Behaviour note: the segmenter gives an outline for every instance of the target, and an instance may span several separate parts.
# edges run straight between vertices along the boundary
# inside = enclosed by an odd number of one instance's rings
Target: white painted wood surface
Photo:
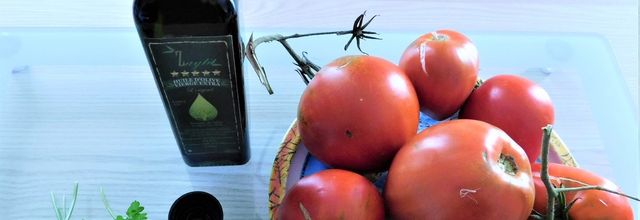
[[[451,28],[463,31],[539,32],[580,33],[593,33],[601,35],[609,41],[627,85],[637,104],[638,94],[638,0],[588,0],[584,1],[576,0],[557,1],[549,0],[535,1],[517,0],[513,1],[499,0],[484,0],[480,1],[466,0],[435,0],[431,1],[409,0],[354,0],[346,2],[335,0],[314,1],[260,0],[240,0],[246,30],[257,28],[299,28],[303,26],[318,29],[348,28],[353,16],[367,9],[372,14],[379,14],[383,16],[374,25],[379,30],[404,30],[408,29],[430,31],[440,28]],[[62,1],[42,0],[23,1],[19,0],[1,0],[0,5],[0,32],[2,27],[133,27],[131,6],[133,1],[125,0],[101,1],[66,0]]]
[[[31,66],[27,74],[16,74],[3,78],[7,83],[0,86],[0,149],[0,219],[52,219],[54,215],[49,196],[50,192],[69,195],[75,181],[80,182],[80,195],[75,216],[79,219],[108,219],[97,190],[103,186],[115,211],[123,214],[131,200],[140,200],[152,219],[164,219],[173,200],[182,194],[194,190],[205,190],[222,200],[227,219],[267,219],[267,186],[273,158],[283,135],[295,115],[298,98],[305,86],[292,73],[289,59],[283,53],[281,58],[274,54],[269,77],[277,94],[268,96],[252,73],[248,75],[249,101],[253,158],[248,165],[235,167],[189,168],[182,162],[147,65],[59,65],[51,64]],[[327,1],[243,0],[241,4],[246,31],[280,29],[332,30],[349,28],[354,16],[367,9],[370,14],[382,14],[371,26],[381,32],[432,30],[439,28],[450,28],[471,32],[500,32],[591,33],[603,36],[610,44],[626,86],[637,110],[638,84],[638,1],[619,1],[615,3],[603,0],[581,1],[508,1],[488,0],[479,2],[463,0],[448,1],[386,0]],[[33,1],[1,0],[0,5],[0,33],[13,28],[106,28],[129,29],[133,27],[130,1],[86,1],[76,0],[54,1],[37,0]],[[605,172],[609,169],[607,161],[600,161],[604,148],[577,148],[576,153],[590,157],[578,160]],[[598,139],[598,130],[586,122],[573,125],[586,127],[585,133],[567,137],[582,145]],[[573,97],[563,97],[577,106],[585,105]],[[559,81],[551,81],[546,85],[557,89]],[[572,117],[592,114],[586,111]]]
[[[278,95],[268,96],[256,80],[252,80],[249,98],[252,158],[249,164],[243,166],[194,168],[187,167],[181,158],[150,72],[147,66],[47,66],[32,66],[28,73],[13,75],[10,79],[7,94],[0,103],[0,194],[3,198],[0,204],[0,216],[4,219],[50,219],[54,217],[48,192],[70,196],[72,185],[76,180],[80,185],[80,193],[74,219],[105,219],[109,216],[103,207],[98,191],[100,187],[104,188],[113,208],[123,214],[131,200],[139,200],[144,205],[153,219],[164,219],[172,202],[182,194],[194,190],[200,190],[210,192],[223,202],[224,211],[229,219],[261,219],[267,216],[267,187],[272,163],[278,146],[295,112],[298,96],[304,87],[297,77],[271,77],[278,89]],[[86,77],[87,73],[95,76]]]

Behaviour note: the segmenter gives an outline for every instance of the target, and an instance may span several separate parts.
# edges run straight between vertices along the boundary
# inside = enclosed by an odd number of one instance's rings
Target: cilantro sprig
[[[147,220],[147,213],[143,212],[145,207],[141,206],[141,205],[139,201],[135,200],[132,202],[126,212],[126,217],[121,215],[115,216],[109,204],[103,189],[101,187],[100,191],[101,197],[107,211],[111,216],[114,220]]]
[[[100,194],[103,202],[107,211],[111,217],[115,220],[148,220],[147,214],[144,210],[144,208],[139,201],[135,200],[132,202],[126,212],[126,216],[120,215],[116,216],[110,206],[103,189],[100,187]],[[64,194],[62,197],[62,206],[58,206],[57,200],[55,195],[52,191],[51,196],[54,210],[56,215],[56,220],[70,220],[77,201],[78,193],[79,189],[77,181],[74,185],[71,203],[70,207],[67,211],[66,201],[66,197]]]

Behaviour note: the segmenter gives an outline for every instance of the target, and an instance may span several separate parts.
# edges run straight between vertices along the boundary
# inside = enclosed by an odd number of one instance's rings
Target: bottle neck
[[[170,0],[136,0],[134,4],[134,20],[138,29],[146,37],[157,38],[187,36],[203,36],[220,35],[237,34],[238,30],[237,12],[235,2],[228,0],[184,0],[180,1]]]

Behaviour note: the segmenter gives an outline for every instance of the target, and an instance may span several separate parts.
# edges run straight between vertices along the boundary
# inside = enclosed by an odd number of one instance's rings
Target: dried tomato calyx
[[[498,160],[498,166],[506,173],[510,175],[514,176],[516,175],[518,171],[518,167],[513,157],[508,155],[500,154],[500,156]]]
[[[445,41],[449,40],[449,36],[448,35],[435,32],[433,32],[431,33],[432,37],[432,40],[437,41]]]

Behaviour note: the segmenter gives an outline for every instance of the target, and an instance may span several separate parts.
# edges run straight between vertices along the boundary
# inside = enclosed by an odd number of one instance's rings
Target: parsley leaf
[[[147,215],[144,211],[144,207],[137,200],[132,202],[126,212],[126,217],[121,215],[115,216],[109,204],[103,189],[100,187],[100,193],[104,204],[107,211],[114,220],[146,220],[148,219]],[[51,197],[53,205],[57,220],[68,220],[70,219],[76,204],[78,193],[78,183],[76,182],[74,186],[73,194],[70,209],[67,210],[64,195],[62,201],[62,207],[59,207],[54,193],[51,191]]]
[[[115,216],[109,204],[103,189],[101,187],[100,191],[101,197],[107,211],[111,216],[114,220],[148,220],[147,213],[143,212],[145,207],[141,206],[141,205],[139,201],[135,200],[132,202],[126,212],[126,217],[121,215]]]
[[[126,213],[127,217],[124,217],[120,215],[115,218],[117,220],[147,220],[147,213],[143,212],[144,211],[144,207],[140,205],[140,201],[133,201],[129,207]]]

